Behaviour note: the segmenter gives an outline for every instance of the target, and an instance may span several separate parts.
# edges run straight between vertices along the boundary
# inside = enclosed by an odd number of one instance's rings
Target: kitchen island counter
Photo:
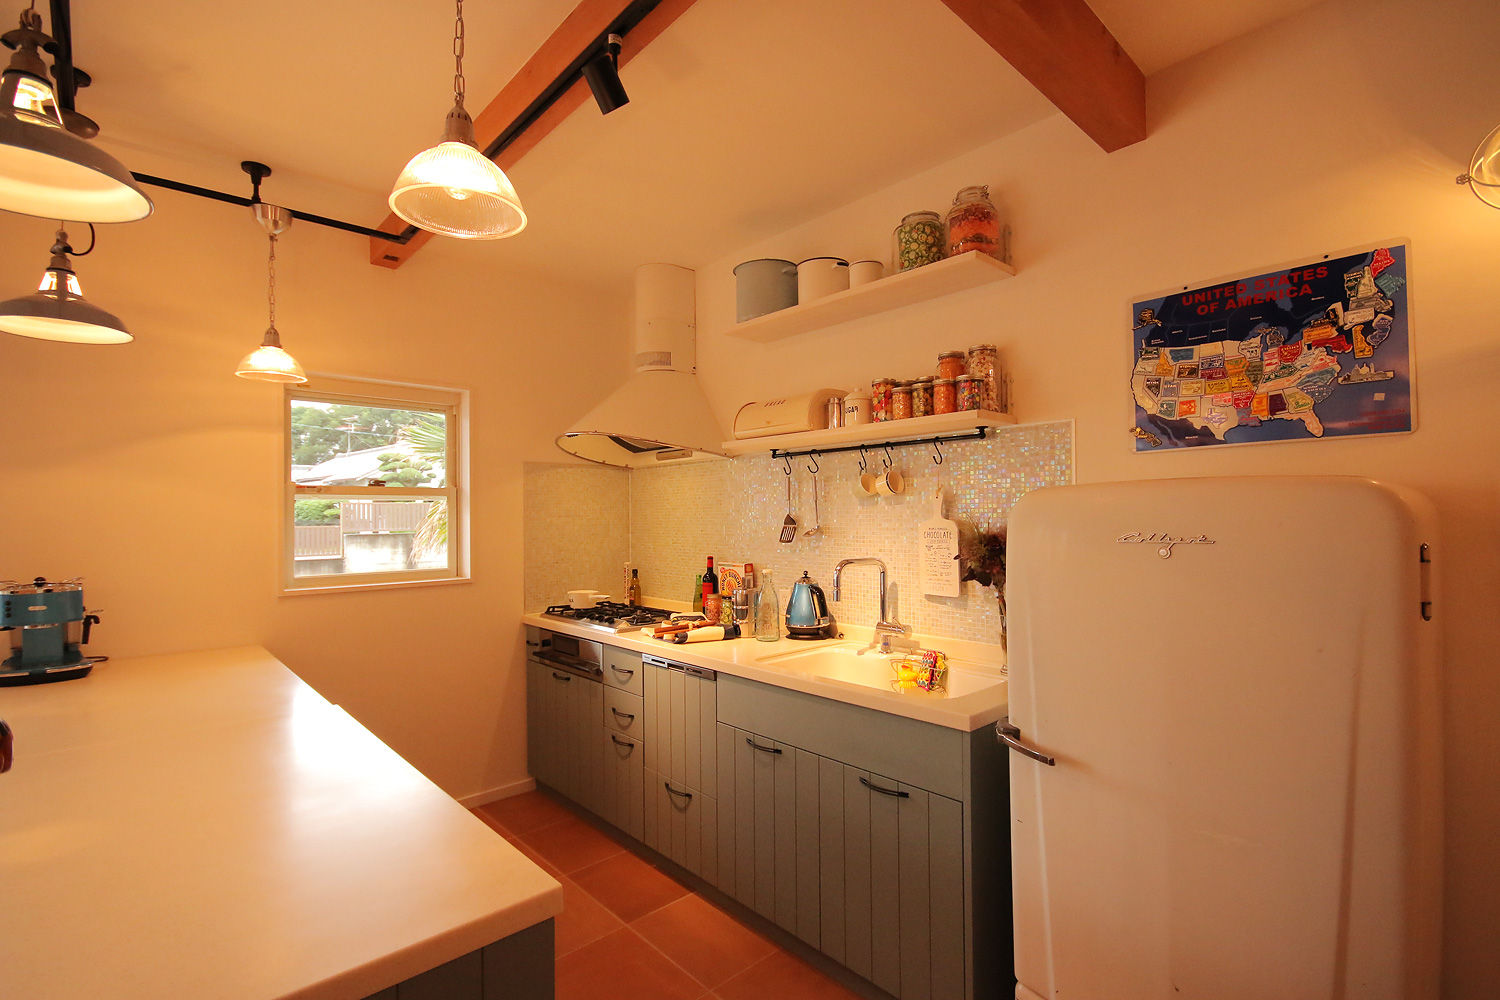
[[[546,968],[551,971],[550,920],[562,911],[562,887],[340,709],[331,704],[262,648],[246,647],[108,661],[83,680],[0,690],[0,714],[16,732],[14,769],[0,776],[0,885],[9,918],[0,942],[0,996],[20,998],[362,998],[457,959],[480,961],[479,950],[519,933],[546,932]]]
[[[1007,713],[1008,684],[1003,671],[1003,656],[1000,647],[966,641],[919,636],[913,637],[929,647],[941,649],[964,663],[963,670],[979,689],[953,695],[912,690],[903,692],[821,676],[799,665],[800,658],[786,659],[788,655],[869,643],[872,629],[841,626],[846,638],[809,641],[784,638],[766,643],[751,638],[679,644],[658,640],[643,632],[608,633],[585,624],[534,613],[523,616],[523,624],[658,657],[905,718],[968,732],[994,723]]]

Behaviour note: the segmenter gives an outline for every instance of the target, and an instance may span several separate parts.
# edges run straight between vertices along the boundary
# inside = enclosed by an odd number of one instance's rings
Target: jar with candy
[[[937,369],[938,377],[942,379],[953,379],[967,373],[966,360],[966,354],[962,351],[951,351],[941,353],[937,360]]]
[[[999,215],[990,199],[987,186],[979,185],[962,188],[957,194],[947,216],[947,256],[954,256],[972,250],[979,250],[998,259],[1003,256]]]
[[[981,409],[997,412],[1001,409],[998,387],[997,352],[995,345],[983,344],[970,347],[967,356],[968,374],[981,378]]]
[[[896,271],[903,271],[941,260],[944,256],[945,235],[943,221],[936,211],[923,211],[910,214],[904,217],[893,233],[894,246],[893,261]]]
[[[891,406],[892,390],[895,384],[893,379],[882,378],[871,381],[871,414],[874,422],[882,422],[892,419],[891,412]]]
[[[951,378],[941,378],[934,381],[933,386],[933,413],[953,413],[957,409],[956,394],[956,380]]]
[[[898,382],[892,387],[889,419],[905,419],[912,417],[912,387],[910,382]]]
[[[912,416],[917,417],[927,416],[934,412],[933,404],[934,379],[929,376],[916,379],[911,383],[912,409]]]
[[[981,378],[971,375],[964,375],[955,380],[956,384],[956,398],[958,411],[972,411],[981,409],[982,393]]]

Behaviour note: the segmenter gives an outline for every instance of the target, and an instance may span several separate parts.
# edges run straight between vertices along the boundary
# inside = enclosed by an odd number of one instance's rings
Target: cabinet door
[[[576,797],[572,785],[573,770],[569,746],[572,741],[568,729],[570,692],[573,687],[585,683],[582,679],[541,664],[531,664],[528,677],[528,740],[532,773],[536,780],[571,798]]]
[[[682,669],[646,664],[645,695],[647,766],[679,785],[697,789],[711,796],[717,796],[716,681]]]
[[[568,698],[565,728],[571,787],[570,797],[587,809],[597,814],[603,809],[603,774],[598,755],[598,735],[603,719],[603,701],[602,686],[599,682],[575,677],[566,692]]]
[[[699,790],[677,784],[658,772],[646,770],[646,841],[666,856],[710,883],[717,883],[719,876],[719,860],[717,840],[718,806],[716,799]]]
[[[604,785],[602,817],[634,838],[644,841],[644,751],[641,743],[610,728],[600,730],[602,741],[602,772]]]

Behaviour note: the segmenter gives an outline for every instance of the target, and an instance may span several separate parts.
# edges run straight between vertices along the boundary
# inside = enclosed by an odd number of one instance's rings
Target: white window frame
[[[310,374],[307,384],[285,386],[283,398],[283,442],[280,474],[284,482],[280,520],[282,537],[281,596],[455,584],[469,582],[469,391],[457,388],[345,376]],[[445,487],[299,486],[291,482],[292,446],[292,403],[301,400],[438,412],[447,415],[447,451],[445,464]],[[296,577],[295,572],[295,504],[297,499],[317,496],[431,499],[446,498],[448,505],[448,566],[444,568]]]

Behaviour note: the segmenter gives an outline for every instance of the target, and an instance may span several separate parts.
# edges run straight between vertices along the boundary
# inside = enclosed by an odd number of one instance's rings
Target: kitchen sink
[[[892,661],[901,659],[904,653],[880,654],[876,648],[854,643],[838,643],[757,658],[756,663],[805,674],[815,681],[856,685],[896,693],[891,683],[896,675]],[[905,696],[925,698],[960,697],[984,690],[1004,682],[1004,675],[997,669],[973,662],[950,658],[945,692],[926,692],[914,687],[902,689],[899,693]]]

